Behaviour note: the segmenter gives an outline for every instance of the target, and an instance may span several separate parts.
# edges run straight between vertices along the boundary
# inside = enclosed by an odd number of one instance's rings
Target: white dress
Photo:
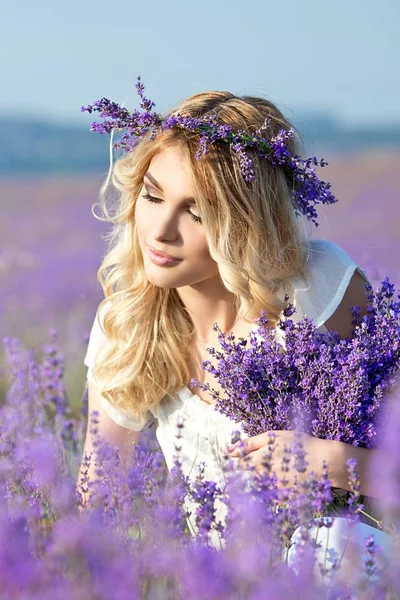
[[[183,418],[184,425],[180,456],[183,472],[191,478],[195,478],[198,472],[198,464],[205,462],[204,475],[205,479],[214,480],[223,487],[224,478],[222,452],[230,442],[232,432],[239,429],[239,425],[215,410],[214,406],[207,404],[197,395],[184,386],[171,397],[166,396],[153,412],[148,411],[141,419],[135,419],[123,410],[116,409],[104,398],[104,409],[115,422],[128,429],[140,431],[156,423],[156,436],[165,458],[166,464],[169,470],[174,466],[176,424],[178,416]],[[359,270],[367,283],[367,275],[342,248],[329,240],[310,240],[308,244],[308,274],[306,279],[293,279],[295,313],[291,318],[295,320],[307,316],[312,318],[320,331],[326,331],[324,323],[335,311],[342,299],[355,270]],[[91,331],[86,357],[84,362],[88,368],[87,379],[96,384],[92,371],[96,350],[105,340],[96,318]],[[224,519],[226,506],[220,502],[216,519]],[[215,547],[221,547],[217,533],[211,540]],[[189,519],[188,523],[192,534],[196,531],[193,521]],[[243,438],[248,436],[242,431]],[[258,330],[255,323],[253,329]]]

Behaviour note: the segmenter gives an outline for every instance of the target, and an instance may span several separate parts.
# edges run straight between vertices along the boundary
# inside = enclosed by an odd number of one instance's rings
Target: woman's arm
[[[95,410],[99,412],[98,421],[99,421],[98,428],[101,437],[112,446],[118,446],[122,457],[126,458],[130,455],[132,448],[132,444],[138,442],[140,438],[140,431],[134,431],[121,426],[114,422],[105,411],[99,390],[90,380],[88,383],[88,415]],[[92,436],[90,432],[90,421],[88,418],[88,423],[82,459],[77,481],[77,490],[82,476],[83,466],[83,460],[85,452],[88,454],[93,453],[88,475],[90,481],[95,480],[95,467],[94,463],[93,442]],[[84,505],[86,504],[88,499],[87,494],[83,494],[82,500]]]
[[[365,281],[359,271],[355,271],[352,277],[341,301],[334,313],[326,320],[324,324],[328,330],[333,330],[337,332],[342,339],[351,338],[353,327],[351,324],[352,321],[351,306],[360,306],[360,318],[366,315],[369,302],[366,296]]]

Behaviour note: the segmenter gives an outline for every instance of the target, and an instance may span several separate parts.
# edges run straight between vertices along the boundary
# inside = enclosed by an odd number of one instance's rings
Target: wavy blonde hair
[[[245,317],[255,319],[265,309],[271,327],[275,327],[285,305],[276,292],[283,289],[292,298],[292,277],[306,275],[307,253],[302,232],[291,201],[289,186],[282,169],[251,153],[256,177],[250,184],[244,181],[237,158],[226,143],[212,143],[207,154],[196,160],[195,156],[199,142],[199,135],[177,128],[159,133],[153,141],[149,135],[142,138],[135,148],[117,161],[110,169],[111,188],[119,192],[110,195],[110,185],[103,185],[99,201],[105,218],[97,217],[113,224],[106,237],[107,250],[97,275],[105,296],[96,313],[107,339],[107,344],[98,349],[93,372],[100,385],[102,395],[114,405],[137,415],[155,407],[167,395],[171,395],[189,382],[191,376],[188,367],[195,327],[176,290],[159,288],[147,280],[134,217],[136,201],[143,184],[143,177],[153,157],[168,146],[179,146],[191,169],[197,208],[201,217],[211,257],[216,261],[223,284],[234,296],[237,315],[235,323]],[[264,134],[270,137],[292,126],[274,104],[261,97],[237,97],[228,92],[210,91],[191,96],[170,112],[196,117],[217,113],[220,121],[236,129],[253,132],[262,126],[267,116],[271,118]],[[294,137],[286,143],[291,154],[299,153],[299,137]]]

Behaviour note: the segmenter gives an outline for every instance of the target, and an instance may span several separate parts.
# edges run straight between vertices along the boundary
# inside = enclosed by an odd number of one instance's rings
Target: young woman
[[[198,158],[200,133],[173,125],[150,136],[148,132],[112,168],[112,184],[119,194],[101,196],[102,208],[111,225],[109,247],[98,273],[105,297],[98,307],[86,355],[89,409],[100,413],[100,434],[126,454],[144,429],[155,423],[157,438],[169,469],[173,466],[177,417],[183,417],[182,468],[187,475],[195,476],[197,463],[206,462],[205,478],[223,482],[221,458],[237,425],[214,409],[211,395],[188,385],[192,377],[218,388],[217,382],[201,368],[202,360],[212,360],[205,348],[219,345],[212,326],[215,321],[223,331],[245,338],[256,328],[254,321],[264,309],[273,328],[281,317],[286,292],[298,310],[292,318],[313,317],[320,331],[335,330],[342,338],[351,336],[351,306],[358,305],[364,315],[368,304],[365,294],[366,273],[337,245],[326,240],[308,240],[294,207],[288,170],[250,149],[253,179],[243,177],[243,155],[226,143],[211,143],[209,151]],[[268,139],[291,127],[277,107],[261,97],[237,97],[227,92],[205,92],[190,97],[168,114],[197,119],[215,115],[219,123],[239,132],[261,132]],[[334,487],[347,490],[346,460],[354,456],[359,464],[362,494],[376,495],[365,476],[370,450],[304,435],[310,468],[318,472],[324,459],[330,463]],[[263,447],[267,444],[267,433],[246,440],[248,456],[260,468]],[[277,431],[277,445],[290,441],[293,432]],[[286,149],[295,157],[298,143],[294,137],[286,140]],[[90,452],[93,444],[88,430],[84,450]]]

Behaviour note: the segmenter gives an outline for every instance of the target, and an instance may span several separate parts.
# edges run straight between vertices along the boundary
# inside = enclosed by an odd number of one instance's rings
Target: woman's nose
[[[157,215],[157,219],[154,223],[153,231],[154,239],[167,239],[171,241],[176,240],[179,236],[179,216],[175,212],[171,211],[166,211]]]

